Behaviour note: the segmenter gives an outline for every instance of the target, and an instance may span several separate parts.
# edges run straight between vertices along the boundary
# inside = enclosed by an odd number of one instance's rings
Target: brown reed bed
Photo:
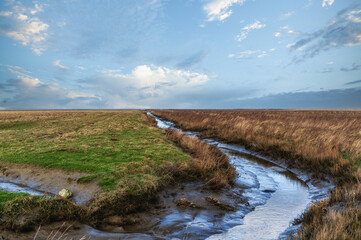
[[[336,187],[331,193],[328,199],[318,203],[309,208],[298,220],[302,225],[297,236],[292,238],[305,239],[361,239],[361,190],[360,186],[361,174],[361,111],[357,110],[352,111],[342,110],[153,110],[152,113],[173,122],[182,129],[202,132],[200,136],[217,138],[227,142],[240,144],[250,149],[273,157],[286,159],[288,166],[306,170],[314,174],[315,178],[331,177],[336,181]]]

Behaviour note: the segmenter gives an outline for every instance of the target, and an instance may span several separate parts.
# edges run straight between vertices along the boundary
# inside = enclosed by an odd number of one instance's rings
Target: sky
[[[315,108],[361,109],[361,0],[355,0],[120,0],[40,0],[34,1],[0,0],[0,109],[88,109],[169,108]]]

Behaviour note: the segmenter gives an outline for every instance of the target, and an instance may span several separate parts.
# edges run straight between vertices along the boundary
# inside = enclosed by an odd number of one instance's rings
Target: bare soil
[[[5,170],[0,173],[0,179],[21,185],[25,185],[45,193],[50,193],[50,195],[55,195],[64,188],[70,190],[73,195],[73,199],[77,204],[84,205],[91,199],[101,190],[96,181],[94,181],[87,183],[77,183],[77,179],[89,175],[89,174],[72,171],[66,171],[55,169],[48,169],[33,165],[17,164],[4,162],[0,162],[0,167]]]

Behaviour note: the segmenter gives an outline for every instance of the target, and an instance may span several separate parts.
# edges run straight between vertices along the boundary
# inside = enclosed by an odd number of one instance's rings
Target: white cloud
[[[0,17],[8,17],[12,15],[13,13],[9,11],[3,11],[1,12],[0,13]]]
[[[229,54],[228,58],[244,59],[248,59],[252,57],[252,56],[261,52],[260,50],[245,50],[247,51],[242,51],[237,54]]]
[[[87,68],[83,66],[77,66],[78,69],[82,70],[86,70]]]
[[[279,32],[277,32],[273,35],[276,37],[280,37],[281,33]]]
[[[287,44],[286,48],[291,48],[295,46],[296,44],[296,42],[291,43]]]
[[[216,21],[214,20],[222,21],[227,18],[232,14],[232,10],[228,9],[230,8],[235,4],[242,4],[246,1],[244,0],[212,0],[207,4],[203,8],[206,13],[207,13],[208,21]]]
[[[255,21],[254,23],[247,25],[241,29],[241,33],[236,36],[236,40],[240,42],[246,39],[248,35],[251,30],[260,29],[261,29],[267,26],[265,25],[267,24],[263,24],[259,21]]]
[[[268,54],[273,52],[277,49],[276,48],[272,48],[267,51],[261,50],[250,50],[242,51],[236,54],[232,54],[234,53],[228,55],[228,58],[235,59],[251,59],[255,57],[259,58],[263,58],[267,56],[268,56]]]
[[[334,2],[334,0],[323,0],[322,5],[322,7],[331,6],[332,6],[332,5]]]
[[[249,31],[255,29],[260,29],[266,27],[266,24],[261,24],[261,22],[260,21],[256,21],[253,23],[248,25],[241,29],[244,30]]]
[[[262,51],[257,57],[258,58],[262,58],[266,56],[267,56],[267,52],[266,51]]]
[[[0,65],[5,67],[15,76],[13,78],[2,84],[1,84],[7,93],[7,97],[5,99],[1,99],[3,107],[11,109],[37,109],[68,108],[95,108],[101,99],[100,97],[95,95],[68,89],[63,87],[58,84],[48,83],[43,82],[37,78],[30,75],[31,73],[18,66],[4,65]]]
[[[292,35],[298,35],[301,34],[292,30],[288,30],[287,33],[287,34]]]
[[[296,13],[293,11],[289,12],[286,13],[281,15],[280,19],[283,20],[290,17]]]
[[[37,78],[21,76],[18,76],[19,79],[21,84],[27,87],[35,87],[39,85],[40,84],[41,84],[40,80]]]
[[[201,90],[211,78],[207,74],[168,68],[167,67],[151,65],[139,65],[133,69],[130,73],[125,73],[121,70],[114,69],[112,70],[102,70],[96,75],[90,78],[82,80],[80,84],[88,84],[87,88],[96,90],[97,92],[101,92],[106,106],[120,108],[148,108],[151,106],[170,106],[170,104],[178,105],[178,102],[174,102],[175,96],[190,94]]]
[[[28,16],[24,14],[20,13],[18,15],[17,13],[16,19],[19,21],[26,21],[28,18]]]
[[[36,55],[41,55],[45,49],[42,44],[46,39],[48,35],[46,31],[49,27],[49,25],[45,23],[38,18],[33,15],[38,14],[36,13],[43,11],[42,7],[38,4],[36,2],[34,8],[27,8],[22,6],[21,3],[15,2],[13,4],[12,12],[9,11],[0,13],[0,17],[1,16],[9,18],[10,22],[10,27],[0,28],[0,34],[11,38],[17,41],[20,41],[23,46],[29,46]]]
[[[7,67],[8,70],[14,74],[29,74],[32,73],[24,69],[19,66],[9,65],[1,65],[0,63],[0,66],[4,66]]]
[[[356,23],[361,23],[361,10],[356,10],[349,12],[347,18],[348,20],[353,22]]]
[[[115,73],[117,71],[109,71],[103,72],[106,76],[120,81],[124,84],[136,89],[141,89],[148,92],[157,91],[163,91],[163,89],[177,87],[183,88],[188,87],[198,86],[202,85],[209,80],[208,76],[204,74],[174,69],[170,69],[165,67],[161,67],[152,65],[141,65],[134,68],[130,74]]]
[[[69,68],[65,66],[60,63],[60,60],[57,60],[53,62],[53,66],[62,70],[68,70]]]
[[[323,27],[312,33],[308,33],[300,34],[301,38],[300,38],[294,43],[288,46],[293,50],[298,50],[299,54],[295,56],[293,62],[295,63],[314,57],[324,51],[328,51],[331,49],[347,46],[357,46],[361,45],[361,21],[358,21],[358,18],[361,17],[361,11],[357,5],[355,5],[348,8],[342,10],[337,13],[335,17],[331,18],[329,22]]]

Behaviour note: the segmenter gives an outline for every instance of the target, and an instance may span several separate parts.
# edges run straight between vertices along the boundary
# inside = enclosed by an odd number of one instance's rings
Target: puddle
[[[9,182],[5,181],[0,178],[0,191],[12,192],[17,193],[27,193],[31,195],[41,196],[46,195],[46,196],[50,196],[50,195],[44,192],[39,191],[25,185],[22,185]]]

